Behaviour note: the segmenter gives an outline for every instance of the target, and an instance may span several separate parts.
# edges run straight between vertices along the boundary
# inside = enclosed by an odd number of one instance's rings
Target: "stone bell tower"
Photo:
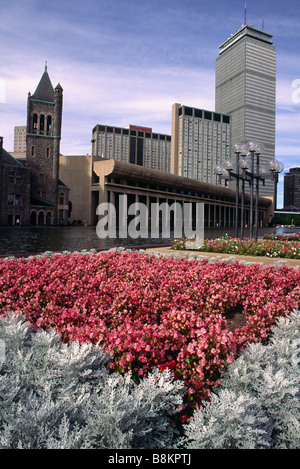
[[[26,165],[30,169],[31,177],[31,224],[47,224],[54,225],[58,224],[59,182],[59,163],[62,117],[63,99],[63,89],[59,83],[54,89],[49,77],[46,63],[44,72],[36,89],[33,95],[28,92],[27,111],[26,150]],[[35,221],[34,217],[41,217]]]

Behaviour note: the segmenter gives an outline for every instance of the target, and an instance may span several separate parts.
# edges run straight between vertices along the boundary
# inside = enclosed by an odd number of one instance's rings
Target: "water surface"
[[[111,238],[101,239],[97,236],[96,227],[71,226],[62,228],[56,227],[0,227],[0,256],[13,255],[35,254],[50,251],[58,252],[65,251],[88,250],[92,249],[103,250],[118,246],[131,247],[139,247],[157,245],[169,245],[173,240],[172,233],[170,238],[162,238],[152,239],[148,238],[126,239],[115,239]],[[206,239],[213,239],[226,235],[235,236],[235,232],[234,228],[206,228],[204,234]],[[271,228],[263,228],[259,230],[259,236],[266,234],[289,232],[299,232],[300,228],[279,228],[275,229]],[[249,233],[246,229],[245,238],[249,237]]]

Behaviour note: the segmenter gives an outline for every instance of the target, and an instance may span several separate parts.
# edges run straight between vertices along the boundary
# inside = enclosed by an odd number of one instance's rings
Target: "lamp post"
[[[283,171],[284,167],[282,163],[277,160],[269,160],[265,167],[260,168],[260,156],[264,148],[263,144],[251,140],[247,144],[243,143],[235,143],[232,148],[236,156],[235,166],[237,171],[233,173],[234,165],[229,159],[222,164],[217,165],[214,170],[215,174],[221,179],[225,179],[225,183],[229,180],[236,179],[236,200],[235,229],[237,239],[238,237],[238,224],[239,202],[239,181],[242,180],[241,209],[241,240],[244,236],[244,207],[245,185],[245,181],[249,183],[250,187],[250,218],[249,222],[250,228],[250,239],[253,239],[253,217],[254,195],[254,180],[255,182],[255,218],[254,216],[255,230],[254,235],[256,242],[258,238],[258,229],[259,221],[258,212],[259,184],[261,180],[264,184],[266,179],[271,179],[277,184],[278,173]],[[239,173],[239,168],[242,168],[242,174]],[[276,186],[274,195],[276,197]]]

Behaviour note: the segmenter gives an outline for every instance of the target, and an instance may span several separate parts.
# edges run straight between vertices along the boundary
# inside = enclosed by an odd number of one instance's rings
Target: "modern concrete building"
[[[69,189],[70,212],[68,222],[72,224],[82,224],[86,220],[87,225],[91,225],[95,214],[92,214],[91,209],[91,186],[93,178],[93,157],[90,155],[60,155],[59,175],[59,179],[64,181],[64,182]]]
[[[96,125],[92,132],[92,155],[106,159],[114,159],[167,172],[170,172],[171,148],[171,136],[152,132],[151,128],[137,126],[131,125],[127,128],[114,127],[105,125]]]
[[[216,176],[214,173],[214,167],[226,159],[230,157],[231,146],[230,135],[230,116],[214,112],[187,106],[176,103],[172,107],[172,128],[171,173],[177,175],[212,184],[217,184]]]
[[[15,126],[14,129],[14,152],[17,153],[21,153],[26,151],[26,126]]]
[[[284,174],[284,208],[292,206],[300,210],[300,167],[290,168],[288,173]]]
[[[267,159],[275,159],[275,116],[276,94],[276,50],[272,40],[272,35],[245,24],[219,47],[219,55],[216,61],[215,104],[216,112],[230,115],[231,125],[231,144],[238,142],[247,142],[251,140],[261,142],[265,148],[261,158],[261,165],[265,164]],[[265,187],[261,187],[261,195],[274,197],[274,182],[266,181]]]
[[[98,219],[96,212],[98,205],[107,202],[114,204],[118,213],[120,199],[120,195],[127,195],[129,205],[136,202],[143,203],[148,209],[152,203],[167,203],[170,207],[175,202],[189,202],[193,204],[204,203],[204,227],[234,227],[235,219],[236,193],[228,188],[194,180],[171,174],[116,160],[105,160],[95,159],[93,163],[93,173],[91,179],[91,223],[96,224]],[[273,217],[273,206],[270,199],[261,197],[259,201],[259,224],[267,227]],[[245,198],[246,216],[246,222],[249,223],[249,210],[250,198],[247,193]]]

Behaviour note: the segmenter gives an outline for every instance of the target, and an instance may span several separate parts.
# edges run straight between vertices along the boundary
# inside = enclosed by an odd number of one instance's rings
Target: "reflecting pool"
[[[157,245],[169,245],[172,241],[174,237],[151,239],[152,238],[122,239],[115,239],[111,238],[101,239],[97,236],[96,227],[71,226],[67,227],[0,227],[0,256],[12,255],[35,254],[50,251],[58,252],[65,251],[88,250],[92,249],[103,250],[118,246],[131,247],[137,247]],[[206,239],[212,239],[226,235],[235,236],[235,232],[234,228],[206,228],[204,234]],[[263,228],[259,230],[259,237],[267,233],[299,232],[299,228],[292,228],[288,229],[284,228]],[[249,237],[249,233],[246,229],[245,238]]]

